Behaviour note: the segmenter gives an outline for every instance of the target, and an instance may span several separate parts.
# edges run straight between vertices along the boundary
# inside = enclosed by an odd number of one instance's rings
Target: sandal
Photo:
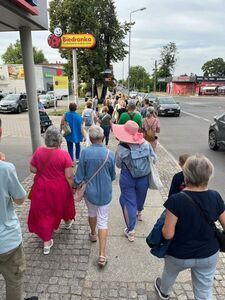
[[[90,233],[89,234],[89,238],[91,242],[97,242],[97,235],[96,234],[94,235]]]
[[[50,250],[54,243],[52,238],[50,241],[51,242],[49,246],[44,246],[43,250],[43,254],[46,255],[48,255],[50,252]]]
[[[65,224],[65,229],[69,230],[72,226],[74,222],[74,220],[73,218],[70,222],[66,223]]]
[[[101,267],[105,267],[105,266],[107,262],[107,260],[105,256],[99,256],[98,262],[98,266]]]
[[[135,238],[135,234],[134,236],[135,231],[134,230],[130,231],[129,232],[127,228],[125,228],[124,233],[126,237],[127,237],[130,242],[134,242]]]

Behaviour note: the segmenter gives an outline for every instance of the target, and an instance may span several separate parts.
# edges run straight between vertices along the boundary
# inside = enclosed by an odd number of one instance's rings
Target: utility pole
[[[155,60],[155,64],[154,75],[154,89],[153,87],[154,92],[156,92],[157,80],[157,60]]]

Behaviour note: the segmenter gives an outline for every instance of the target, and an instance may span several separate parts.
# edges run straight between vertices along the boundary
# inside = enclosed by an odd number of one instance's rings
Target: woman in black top
[[[213,280],[219,253],[219,246],[218,241],[213,230],[204,217],[204,214],[208,220],[214,222],[218,220],[225,230],[225,207],[224,202],[219,193],[213,190],[208,190],[208,182],[213,173],[213,165],[204,155],[196,155],[188,158],[183,167],[184,178],[186,186],[181,193],[174,194],[165,202],[166,212],[165,223],[162,232],[165,239],[172,239],[171,243],[168,249],[163,272],[162,277],[155,280],[155,287],[161,299],[169,299],[169,293],[180,271],[191,268],[191,272],[194,296],[196,300],[212,300],[212,290]]]

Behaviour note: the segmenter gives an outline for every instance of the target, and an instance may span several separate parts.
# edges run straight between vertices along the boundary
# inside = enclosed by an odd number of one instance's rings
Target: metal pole
[[[130,21],[129,36],[129,48],[128,63],[128,97],[129,99],[130,89],[130,57],[131,41],[131,14],[133,13],[130,13],[130,19],[129,23]]]
[[[155,60],[155,64],[154,77],[154,92],[156,92],[157,78],[157,60]]]
[[[20,33],[21,47],[22,53],[25,78],[25,83],[28,102],[28,111],[30,128],[32,145],[33,153],[41,144],[40,121],[38,109],[37,93],[35,73],[34,65],[33,52],[32,43],[31,28],[27,27],[19,27]]]
[[[73,76],[74,88],[74,92],[75,102],[78,106],[78,82],[77,61],[77,53],[76,49],[74,49],[72,50],[73,58]]]

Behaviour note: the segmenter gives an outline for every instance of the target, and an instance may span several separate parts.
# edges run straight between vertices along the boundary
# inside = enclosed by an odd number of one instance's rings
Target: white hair
[[[94,140],[99,140],[103,138],[104,136],[104,132],[102,128],[100,126],[96,125],[92,125],[89,130],[89,137]]]

